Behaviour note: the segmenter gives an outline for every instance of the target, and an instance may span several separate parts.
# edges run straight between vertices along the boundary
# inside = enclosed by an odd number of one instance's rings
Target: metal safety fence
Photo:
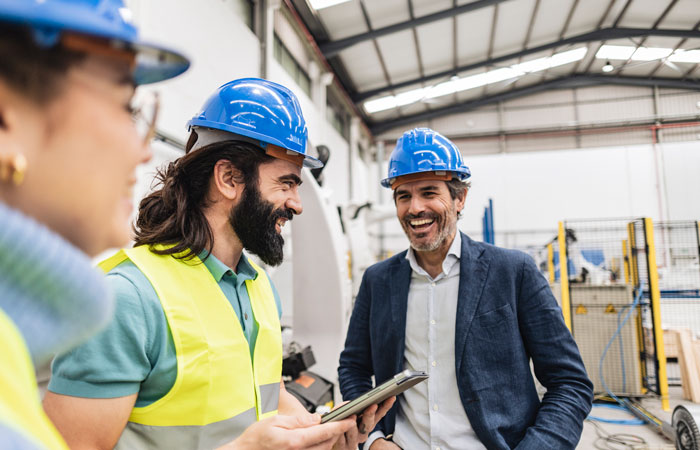
[[[681,369],[679,363],[679,351],[675,332],[688,332],[691,338],[700,338],[700,235],[698,221],[669,221],[654,223],[654,233],[656,237],[656,259],[659,275],[660,300],[662,323],[668,367],[669,385],[681,385]]]
[[[596,392],[630,397],[655,394],[661,397],[663,409],[668,409],[668,385],[661,319],[659,279],[654,240],[654,225],[650,219],[606,219],[602,220],[568,220],[559,224],[559,232],[556,240],[546,247],[547,257],[547,276],[562,307],[564,317],[579,347],[583,360]]]

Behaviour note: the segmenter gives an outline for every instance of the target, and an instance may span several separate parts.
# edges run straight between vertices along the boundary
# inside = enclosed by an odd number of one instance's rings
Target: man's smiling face
[[[433,251],[439,248],[456,231],[457,214],[464,206],[464,199],[453,199],[445,182],[434,180],[421,180],[402,184],[396,188],[394,195],[397,211],[397,216],[410,242],[412,248],[417,251]]]

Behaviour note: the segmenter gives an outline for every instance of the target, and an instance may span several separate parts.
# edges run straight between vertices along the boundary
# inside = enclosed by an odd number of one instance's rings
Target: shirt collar
[[[448,257],[451,255],[458,259],[459,260],[461,256],[461,234],[459,230],[456,230],[455,236],[449,250],[448,251]]]
[[[442,265],[443,268],[442,273],[446,276],[452,268],[459,260],[461,256],[461,236],[459,230],[456,230],[455,236],[452,242]],[[424,275],[428,275],[426,271],[419,265],[415,256],[414,248],[410,247],[409,248],[406,256],[413,271]]]
[[[242,279],[255,279],[257,276],[257,272],[250,263],[246,254],[242,253],[238,263],[236,273],[235,273],[225,264],[205,249],[198,255],[217,282],[220,282],[224,275],[228,275],[235,276]]]

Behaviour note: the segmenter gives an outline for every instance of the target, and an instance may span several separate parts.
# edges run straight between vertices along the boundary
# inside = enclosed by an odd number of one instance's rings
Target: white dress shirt
[[[398,407],[393,441],[405,450],[460,450],[485,449],[474,432],[467,417],[460,399],[455,370],[454,346],[460,272],[461,238],[458,231],[442,264],[442,272],[433,278],[417,263],[413,249],[409,248],[407,255],[412,271],[408,298],[405,337],[404,369],[429,372],[429,379],[404,392],[398,399]],[[375,439],[383,437],[381,430],[371,434],[364,448],[368,449]]]

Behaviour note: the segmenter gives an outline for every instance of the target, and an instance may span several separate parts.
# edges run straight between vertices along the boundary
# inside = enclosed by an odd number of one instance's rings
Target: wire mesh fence
[[[560,235],[565,242],[567,268],[564,281],[560,269],[559,241],[547,248],[548,260],[547,274],[559,299],[566,293],[567,301],[561,301],[564,309],[568,305],[571,329],[596,392],[630,396],[644,395],[649,392],[664,396],[667,390],[665,364],[660,367],[656,343],[661,343],[658,300],[652,302],[652,292],[658,292],[656,264],[650,265],[650,257],[655,261],[651,221],[643,219],[601,219],[597,220],[567,220]],[[565,287],[563,292],[557,292],[562,281]]]
[[[568,285],[565,318],[570,318],[571,329],[597,393],[612,393],[619,396],[636,396],[651,393],[662,396],[662,403],[667,403],[668,385],[680,385],[681,381],[674,330],[689,330],[694,338],[700,338],[700,231],[698,221],[653,222],[643,218],[621,218],[590,220],[567,220],[560,236],[564,236],[567,267],[565,281]],[[550,282],[555,296],[563,306],[562,277],[557,233],[551,230],[532,230],[528,232],[511,233],[505,243],[503,236],[496,235],[496,243],[525,251],[534,258],[542,273]]]
[[[565,222],[572,332],[578,344],[589,375],[594,383],[596,392],[610,392],[634,395],[643,394],[649,383],[645,378],[647,371],[642,356],[645,350],[640,333],[640,324],[648,313],[645,305],[639,294],[646,279],[644,268],[638,264],[639,248],[644,248],[643,234],[637,230],[644,225],[642,220],[615,219],[611,220],[570,220]],[[638,257],[631,257],[633,253]]]
[[[665,332],[665,346],[668,365],[669,385],[681,385],[681,377],[678,359],[678,350],[673,331],[689,330],[693,338],[700,338],[700,235],[697,221],[670,221],[654,223],[654,229],[656,248],[656,259],[659,275],[660,302],[662,327]]]

